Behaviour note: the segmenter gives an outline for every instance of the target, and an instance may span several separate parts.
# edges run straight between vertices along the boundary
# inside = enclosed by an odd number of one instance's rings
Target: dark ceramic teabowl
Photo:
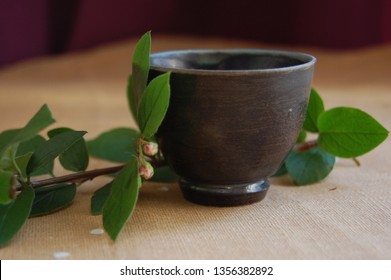
[[[269,187],[268,177],[275,173],[290,150],[294,145],[302,126],[305,117],[312,79],[314,66],[316,59],[312,56],[301,53],[271,50],[185,50],[156,53],[151,55],[151,66],[150,79],[165,72],[171,72],[171,93],[169,109],[157,135],[158,142],[169,165],[181,178],[179,182],[184,197],[193,202],[206,205],[229,206],[249,204],[263,199]]]

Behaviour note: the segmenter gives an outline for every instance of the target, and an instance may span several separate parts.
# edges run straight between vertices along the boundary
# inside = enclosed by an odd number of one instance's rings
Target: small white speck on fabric
[[[55,252],[53,253],[53,257],[56,259],[62,259],[66,258],[70,256],[70,253],[69,252],[61,251],[59,252]]]
[[[169,191],[169,187],[166,186],[162,186],[157,189],[160,191]]]
[[[104,230],[100,228],[95,228],[97,229],[92,229],[90,232],[90,234],[97,235],[103,234],[104,232]]]

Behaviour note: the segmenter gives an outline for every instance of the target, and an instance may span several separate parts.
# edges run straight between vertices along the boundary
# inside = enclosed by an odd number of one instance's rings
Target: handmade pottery
[[[157,53],[151,55],[151,64],[150,79],[165,72],[171,72],[171,93],[169,109],[157,135],[158,142],[169,165],[181,178],[179,183],[185,198],[196,203],[218,206],[230,206],[247,204],[262,200],[265,196],[269,186],[268,178],[276,172],[290,150],[294,145],[302,126],[305,117],[312,79],[314,66],[316,60],[313,56],[301,53],[272,50],[183,50]]]

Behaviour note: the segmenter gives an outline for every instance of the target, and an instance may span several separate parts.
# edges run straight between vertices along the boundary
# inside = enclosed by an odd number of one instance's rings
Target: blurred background
[[[245,39],[267,43],[290,45],[301,45],[332,49],[354,49],[391,42],[391,0],[237,0],[199,0],[195,1],[177,0],[0,0],[0,68],[23,59],[50,54],[55,54],[86,49],[108,42],[139,36],[149,29],[155,34],[160,33]]]

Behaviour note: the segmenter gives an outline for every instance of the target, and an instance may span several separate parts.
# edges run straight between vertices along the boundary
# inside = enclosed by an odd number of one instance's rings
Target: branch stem
[[[51,178],[38,181],[35,181],[31,182],[32,189],[33,188],[37,188],[55,184],[68,182],[71,183],[76,183],[81,181],[85,181],[94,179],[96,177],[104,175],[111,174],[115,173],[121,170],[124,166],[125,165],[122,165],[118,166],[110,167],[106,168],[98,169],[87,171],[83,171],[67,175]]]
[[[116,166],[86,171],[77,172],[72,174],[51,178],[35,181],[30,182],[31,188],[38,188],[52,185],[62,183],[82,183],[86,181],[91,180],[99,176],[105,175],[112,174],[119,172],[125,165]],[[166,162],[163,160],[157,161],[156,159],[152,159],[151,164],[154,168],[158,168],[166,165]],[[16,186],[16,190],[22,190],[22,183],[21,185]]]
[[[300,144],[296,146],[296,151],[299,153],[303,152],[310,149],[318,146],[318,141],[316,140],[311,140]]]

